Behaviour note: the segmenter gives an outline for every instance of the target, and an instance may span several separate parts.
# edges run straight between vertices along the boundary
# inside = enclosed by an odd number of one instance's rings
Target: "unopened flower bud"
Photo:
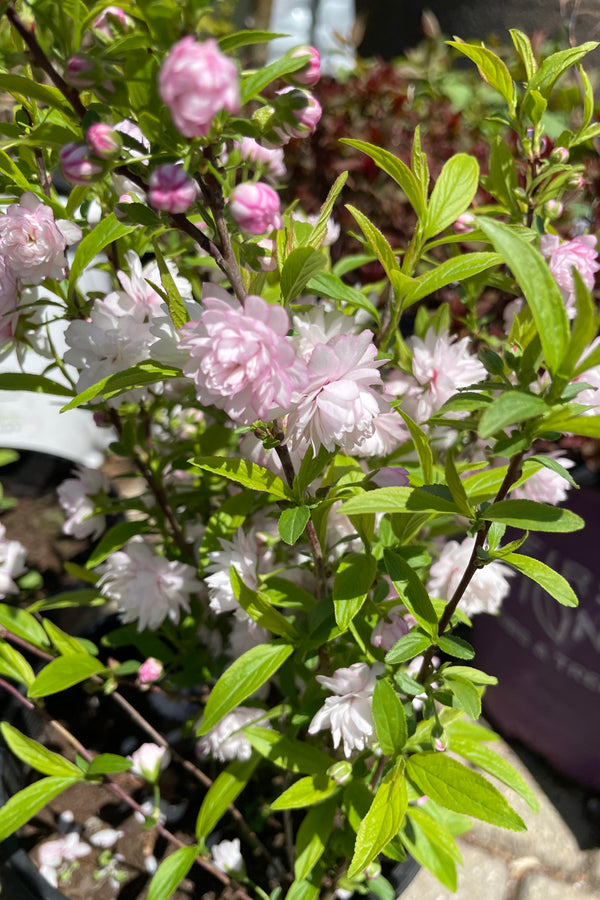
[[[126,205],[137,202],[131,194],[125,193],[119,196],[118,201],[114,208],[115,217],[120,221],[126,221],[128,217]]]
[[[568,178],[566,182],[566,186],[571,189],[581,189],[584,184],[584,179],[582,174],[573,173],[573,175]]]
[[[304,56],[308,57],[305,67],[286,76],[286,80],[293,84],[306,85],[313,86],[319,81],[321,73],[320,68],[320,55],[317,49],[311,46],[300,46],[290,54],[293,59]]]
[[[375,860],[369,864],[365,871],[366,878],[370,881],[374,880],[381,875],[381,865]]]
[[[79,144],[75,142],[70,142],[64,146],[60,152],[60,163],[62,174],[67,181],[76,185],[86,185],[93,181],[97,175],[102,174],[104,168],[91,157],[89,147],[85,144]]]
[[[93,61],[83,56],[77,55],[70,58],[67,62],[64,74],[66,81],[72,86],[79,89],[83,89],[91,87],[95,84],[96,66]]]
[[[550,155],[549,159],[551,163],[556,164],[564,164],[568,162],[569,158],[569,152],[567,148],[559,146],[553,149]]]
[[[165,748],[153,743],[144,743],[132,754],[128,757],[132,763],[131,772],[143,778],[153,784],[157,782],[161,771],[170,763],[170,756],[169,751]]]
[[[86,134],[86,142],[92,153],[100,159],[112,159],[120,155],[122,147],[122,141],[119,133],[109,125],[105,123],[98,122],[90,126]]]
[[[340,761],[328,769],[327,774],[339,785],[344,784],[351,780],[353,771],[351,763],[346,761]]]
[[[197,194],[197,185],[188,175],[181,164],[172,164],[168,163],[160,166],[153,171],[149,180],[148,200],[152,208],[174,214],[185,213],[195,201]]]
[[[141,664],[138,671],[137,682],[140,686],[147,686],[157,681],[163,675],[163,666],[160,660],[153,657],[149,657]]]
[[[278,102],[274,119],[274,130],[284,143],[293,138],[305,138],[314,132],[322,114],[321,106],[314,96],[308,92],[291,87],[276,92]]]
[[[563,205],[560,201],[553,199],[547,201],[544,205],[544,211],[547,217],[552,219],[559,218],[562,214],[564,209]]]
[[[464,212],[454,221],[453,229],[456,234],[465,234],[473,231],[475,227],[476,221],[474,215],[468,212]]]
[[[117,30],[115,27],[116,23],[118,28],[125,29],[129,27],[130,22],[129,18],[121,8],[116,6],[108,6],[102,12],[93,22],[93,27],[107,37],[110,38],[114,37]]]
[[[233,191],[229,208],[235,221],[242,230],[250,234],[263,234],[277,228],[281,228],[283,224],[280,209],[280,198],[274,189],[262,182],[246,182],[237,186]]]

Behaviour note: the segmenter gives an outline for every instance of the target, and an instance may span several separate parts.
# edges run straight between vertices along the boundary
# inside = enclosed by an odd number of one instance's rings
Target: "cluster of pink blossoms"
[[[569,241],[561,241],[557,235],[547,234],[540,239],[540,249],[543,256],[547,259],[549,268],[557,283],[563,295],[569,317],[575,316],[575,287],[573,275],[573,267],[577,270],[586,288],[591,291],[595,282],[595,274],[600,268],[596,246],[597,240],[595,236],[587,234],[580,235]]]

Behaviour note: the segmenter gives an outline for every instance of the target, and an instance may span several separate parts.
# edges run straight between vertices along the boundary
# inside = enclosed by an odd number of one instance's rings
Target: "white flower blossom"
[[[148,742],[143,744],[133,753],[128,758],[132,761],[131,773],[145,779],[151,783],[155,783],[158,779],[160,772],[166,768],[170,761],[170,754],[167,748],[151,742]]]
[[[224,840],[219,843],[212,846],[211,849],[212,860],[215,867],[222,872],[233,875],[239,875],[243,873],[245,868],[244,861],[241,852],[239,837],[232,840]]]
[[[220,614],[239,609],[239,605],[233,593],[229,572],[231,565],[235,567],[243,583],[252,590],[256,590],[258,583],[258,549],[255,537],[251,534],[247,534],[240,528],[232,536],[232,540],[219,539],[221,550],[209,552],[208,556],[211,561],[205,570],[210,574],[204,579],[208,588],[209,596],[209,605],[216,614]]]
[[[200,757],[210,755],[215,759],[224,762],[236,759],[242,761],[248,760],[252,752],[252,746],[243,733],[243,728],[249,724],[265,726],[263,708],[239,707],[226,716],[212,729],[197,742],[196,751]]]
[[[382,668],[378,663],[371,668],[363,663],[356,663],[349,667],[338,669],[332,677],[316,676],[317,680],[336,695],[327,698],[322,707],[313,718],[308,729],[309,734],[315,734],[322,729],[331,729],[334,747],[336,748],[343,742],[344,754],[348,759],[355,749],[361,751],[372,744],[375,739],[375,730],[372,712],[372,698],[377,676]]]
[[[5,598],[10,593],[18,593],[18,587],[13,579],[25,573],[25,562],[27,553],[26,549],[19,541],[6,539],[6,527],[0,523],[0,599]]]
[[[510,589],[508,578],[513,574],[509,568],[501,563],[495,561],[477,570],[465,591],[460,603],[460,609],[469,617],[479,613],[497,614]],[[470,560],[474,542],[473,538],[466,538],[461,544],[453,540],[446,542],[437,561],[431,566],[427,589],[432,596],[446,600],[450,600],[459,584]]]
[[[108,493],[109,489],[108,479],[102,470],[89,468],[81,466],[77,468],[73,477],[67,479],[59,485],[57,491],[59,502],[66,517],[63,527],[64,533],[79,539],[90,537],[96,541],[104,531],[106,526],[105,515],[98,514],[94,515],[95,504],[93,497],[101,493]]]

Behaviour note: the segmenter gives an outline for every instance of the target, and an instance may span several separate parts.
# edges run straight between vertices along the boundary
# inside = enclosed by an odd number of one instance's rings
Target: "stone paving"
[[[528,767],[504,741],[495,741],[492,748],[513,764],[532,788],[540,804],[540,813],[533,813],[524,801],[503,785],[495,783],[526,823],[529,831],[520,833],[498,829],[483,823],[477,823],[471,831],[457,839],[464,858],[464,866],[459,868],[458,890],[454,894],[444,887],[427,871],[422,869],[402,894],[402,900],[521,900],[600,900],[600,821],[597,816],[597,804],[588,792],[571,785],[550,771],[542,762],[527,753]],[[596,822],[590,815],[591,811],[596,814]]]

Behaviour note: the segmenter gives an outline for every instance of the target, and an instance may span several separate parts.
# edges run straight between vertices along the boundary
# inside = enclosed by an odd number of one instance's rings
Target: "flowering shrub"
[[[0,375],[0,388],[39,390],[64,397],[64,411],[86,405],[113,437],[112,452],[132,459],[146,486],[137,498],[114,498],[101,476],[81,471],[59,488],[67,533],[99,539],[80,574],[88,585],[72,601],[116,608],[122,626],[105,639],[130,655],[120,664],[89,642],[64,633],[45,616],[54,599],[0,604],[0,685],[31,708],[83,681],[122,704],[121,687],[188,699],[184,755],[137,713],[150,739],[130,756],[94,754],[72,737],[76,761],[54,753],[4,722],[1,733],[15,754],[45,776],[11,798],[0,813],[0,841],[72,783],[104,781],[176,848],[152,875],[149,900],[166,900],[195,863],[204,869],[212,892],[236,885],[236,896],[312,900],[344,891],[392,896],[377,859],[398,861],[410,853],[451,889],[456,888],[457,834],[469,816],[518,831],[526,826],[481,770],[493,774],[534,805],[523,779],[483,744],[488,733],[469,722],[480,715],[482,691],[496,679],[470,664],[474,649],[456,628],[478,613],[498,613],[515,570],[536,582],[562,605],[577,605],[574,589],[556,571],[520,550],[529,531],[570,532],[584,527],[580,517],[557,505],[573,482],[564,458],[541,450],[565,435],[600,435],[600,356],[597,312],[590,294],[598,266],[593,234],[561,242],[552,225],[556,210],[570,203],[581,169],[567,160],[571,150],[598,137],[591,86],[582,69],[583,113],[577,129],[564,131],[554,155],[543,156],[544,113],[556,82],[596,44],[589,43],[538,61],[525,34],[512,35],[527,81],[517,86],[504,62],[487,48],[453,41],[495,92],[516,140],[490,140],[486,207],[473,204],[481,185],[478,160],[465,152],[451,156],[432,180],[417,127],[409,165],[362,135],[348,135],[345,147],[390,178],[412,207],[416,227],[405,245],[395,247],[358,207],[347,206],[363,241],[362,252],[332,265],[329,248],[344,173],[334,182],[316,218],[281,206],[276,182],[285,172],[283,146],[314,131],[322,109],[307,89],[318,79],[318,55],[305,47],[258,71],[242,71],[237,50],[269,35],[248,31],[212,38],[198,4],[132,2],[126,10],[89,3],[89,15],[54,40],[56,3],[33,2],[34,30],[11,3],[6,10],[23,70],[0,73],[0,85],[19,106],[14,122],[3,124],[0,238],[6,347],[42,346],[49,359],[44,376]],[[184,846],[166,827],[159,801],[162,770],[183,765],[199,782],[197,827]],[[401,337],[402,314],[447,284],[459,290],[467,310],[459,334],[450,332],[448,310],[418,308],[411,338]],[[504,336],[488,331],[477,302],[488,285],[514,297]],[[5,600],[25,568],[23,548],[1,534]],[[151,806],[138,806],[113,778],[127,769],[153,786]],[[61,356],[39,340],[46,320],[63,318],[67,351]],[[382,291],[347,278],[372,260],[386,273]],[[82,275],[96,266],[110,271],[111,291],[85,289]],[[47,849],[50,870],[88,850],[74,846]],[[66,199],[52,185],[58,167],[74,186]],[[21,48],[47,80],[31,81]],[[45,662],[36,674],[29,661],[31,653]]]

